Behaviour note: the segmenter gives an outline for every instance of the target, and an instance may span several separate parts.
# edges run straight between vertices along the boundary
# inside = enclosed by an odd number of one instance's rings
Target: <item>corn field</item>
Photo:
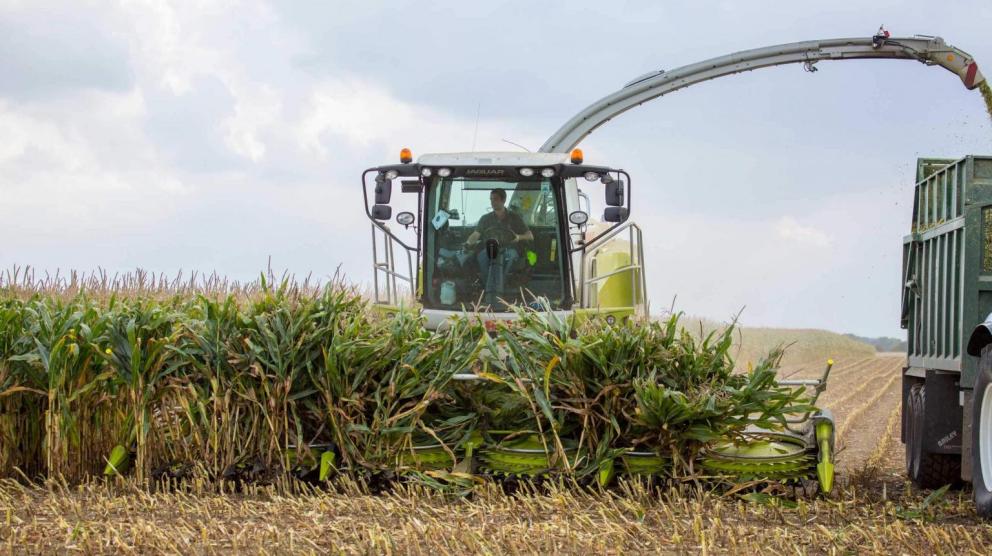
[[[701,338],[681,328],[676,314],[666,320],[615,325],[577,324],[548,312],[520,309],[519,320],[490,330],[476,318],[455,319],[443,332],[427,331],[416,313],[381,314],[353,288],[336,280],[325,286],[262,277],[257,283],[239,286],[214,279],[168,280],[140,274],[121,277],[93,276],[38,280],[9,273],[0,285],[0,477],[53,478],[73,482],[126,469],[140,482],[164,477],[250,480],[264,483],[292,474],[303,477],[325,462],[338,474],[361,478],[405,474],[438,486],[466,478],[473,449],[508,442],[529,442],[547,454],[546,472],[591,481],[633,452],[654,454],[666,462],[665,475],[697,477],[696,456],[710,443],[735,439],[750,425],[777,428],[788,415],[810,410],[805,392],[778,387],[774,378],[781,351],[774,351],[746,373],[735,373],[730,353],[733,325]],[[456,378],[472,372],[483,380],[468,382]]]

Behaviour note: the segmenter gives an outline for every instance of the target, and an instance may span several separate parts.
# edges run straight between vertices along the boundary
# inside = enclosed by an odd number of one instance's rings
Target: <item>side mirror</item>
[[[375,205],[388,205],[391,199],[392,185],[392,181],[384,176],[386,175],[380,174],[375,179]]]
[[[587,213],[581,210],[577,210],[569,214],[568,219],[570,223],[577,226],[581,226],[587,223],[589,217]]]
[[[621,180],[615,180],[605,184],[605,201],[608,206],[613,207],[620,207],[624,205],[624,182]]]
[[[391,219],[392,210],[389,205],[381,204],[377,204],[372,207],[371,213],[374,220],[385,221]]]
[[[404,226],[404,227],[408,227],[413,224],[416,218],[413,213],[408,211],[404,211],[399,213],[396,218],[397,223]]]
[[[627,208],[623,207],[612,206],[606,208],[604,212],[604,221],[611,222],[623,222],[627,219],[629,212]]]

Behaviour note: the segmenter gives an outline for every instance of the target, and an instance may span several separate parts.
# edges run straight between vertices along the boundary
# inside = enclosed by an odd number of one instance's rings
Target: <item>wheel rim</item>
[[[992,491],[992,440],[992,402],[992,384],[987,384],[982,395],[982,402],[980,410],[979,431],[979,446],[976,447],[979,452],[980,458],[982,477],[986,491]]]

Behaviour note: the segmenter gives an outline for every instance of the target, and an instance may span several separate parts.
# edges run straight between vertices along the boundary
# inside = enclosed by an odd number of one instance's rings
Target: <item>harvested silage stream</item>
[[[990,120],[992,120],[992,87],[989,86],[988,81],[983,81],[979,86],[979,91],[983,98]]]

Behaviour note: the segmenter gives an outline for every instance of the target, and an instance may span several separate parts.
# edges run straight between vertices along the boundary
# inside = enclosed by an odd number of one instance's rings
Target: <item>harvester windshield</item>
[[[427,191],[424,245],[424,290],[423,303],[426,308],[455,309],[484,306],[499,310],[510,304],[524,304],[542,296],[556,309],[567,296],[563,246],[560,241],[559,201],[551,179],[539,177],[512,181],[463,177],[435,177]]]
[[[424,154],[415,164],[408,149],[401,151],[401,163],[368,168],[362,175],[366,214],[372,222],[375,303],[389,312],[413,303],[426,318],[425,326],[433,329],[444,325],[453,315],[485,313],[488,322],[516,319],[516,307],[529,306],[563,313],[602,314],[607,322],[646,312],[640,231],[628,218],[630,207],[630,177],[623,169],[584,164],[581,150],[569,154],[545,153],[487,152]],[[592,220],[589,196],[580,189],[580,181],[605,202],[602,221]],[[395,202],[404,210],[393,215],[393,185],[398,179],[404,197]]]

